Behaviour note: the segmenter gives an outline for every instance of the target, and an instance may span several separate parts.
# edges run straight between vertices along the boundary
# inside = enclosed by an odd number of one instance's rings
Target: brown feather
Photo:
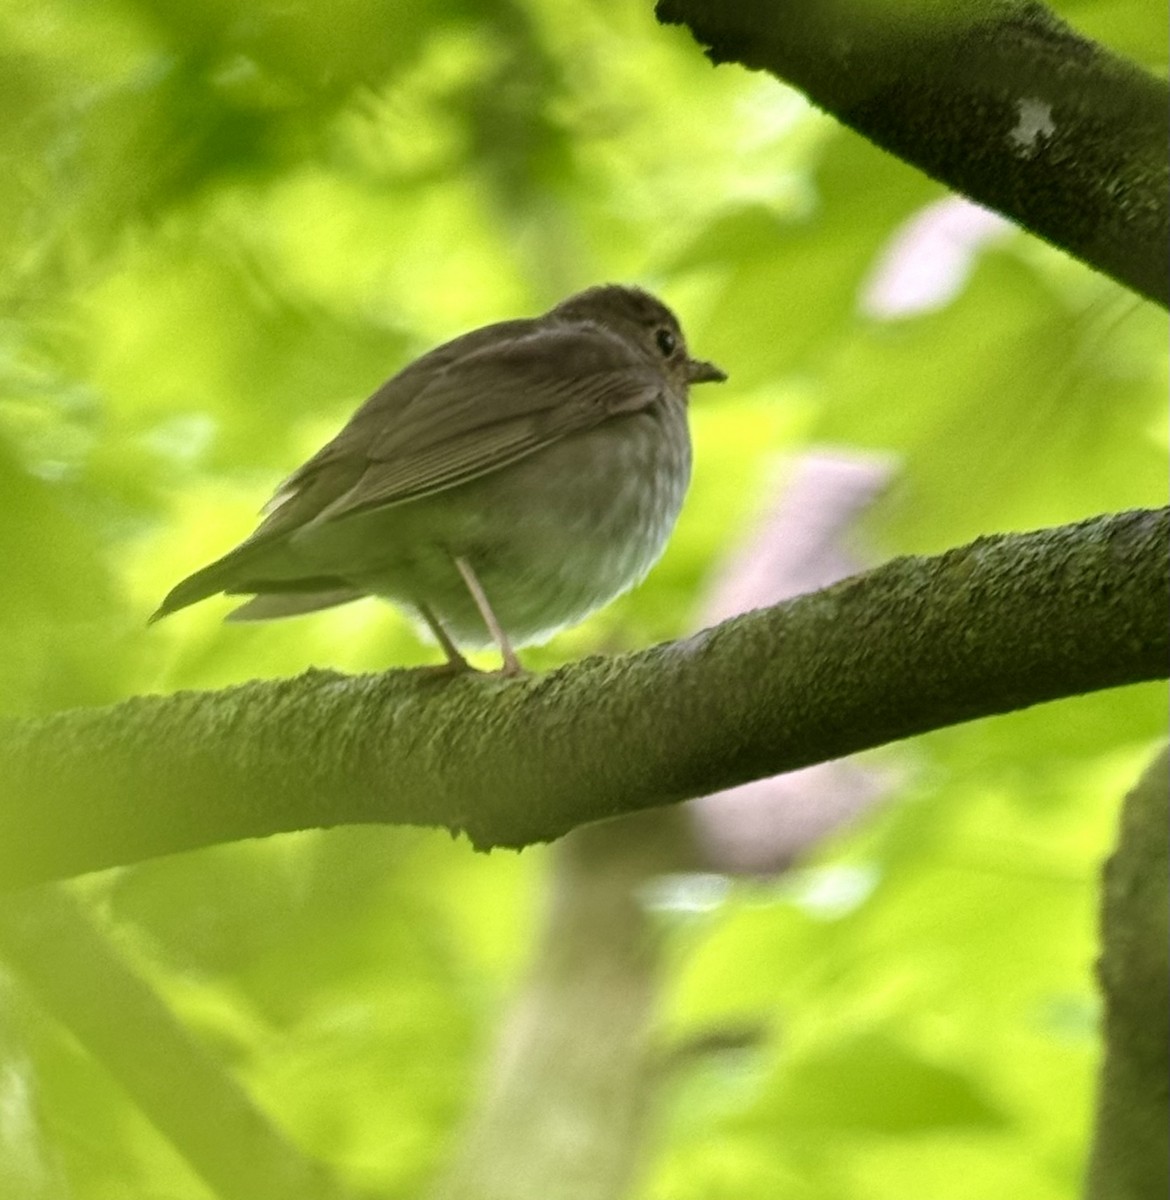
[[[527,333],[509,341],[491,343],[450,361],[420,387],[413,366],[386,383],[327,446],[277,490],[277,505],[253,537],[264,538],[316,520],[334,521],[373,508],[413,501],[496,471],[567,436],[589,429],[616,415],[650,407],[661,396],[662,375],[618,337],[595,325],[539,327],[539,337]],[[371,439],[370,419],[377,417],[376,433]]]

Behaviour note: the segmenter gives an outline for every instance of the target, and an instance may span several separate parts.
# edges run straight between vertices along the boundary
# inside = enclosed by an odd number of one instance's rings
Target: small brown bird
[[[664,550],[689,482],[691,453],[686,411],[689,384],[726,379],[719,367],[689,357],[678,320],[665,305],[641,289],[606,284],[573,295],[539,318],[505,321],[467,333],[421,356],[385,383],[360,407],[339,434],[277,488],[256,531],[237,548],[180,582],[163,600],[152,621],[218,593],[253,596],[227,619],[258,620],[303,614],[376,594],[418,614],[444,650],[450,667],[468,669],[459,647],[499,646],[507,674],[521,670],[512,647],[538,642],[590,614],[642,579]]]

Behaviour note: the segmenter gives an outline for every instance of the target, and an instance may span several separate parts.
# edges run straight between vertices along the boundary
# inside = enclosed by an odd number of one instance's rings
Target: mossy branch
[[[1027,534],[990,536],[940,556],[902,559],[775,607],[748,614],[689,638],[626,656],[588,659],[545,675],[512,679],[481,675],[447,678],[416,669],[353,677],[321,671],[214,692],[137,697],[115,706],[0,723],[0,885],[14,887],[216,843],[301,829],[359,823],[420,824],[466,832],[478,848],[515,847],[553,839],[586,822],[672,803],[943,727],[1072,695],[1166,677],[1170,655],[1170,510],[1139,510]]]

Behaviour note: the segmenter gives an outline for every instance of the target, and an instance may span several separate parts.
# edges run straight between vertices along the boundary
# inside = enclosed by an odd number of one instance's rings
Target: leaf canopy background
[[[829,444],[896,456],[901,471],[857,539],[871,560],[1164,500],[1165,315],[1023,233],[988,229],[964,249],[945,190],[836,125],[769,77],[709,66],[682,30],[658,28],[645,0],[257,4],[2,0],[0,13],[0,507],[0,712],[25,715],[326,665],[356,672],[435,660],[401,616],[372,601],[293,622],[223,628],[216,601],[146,631],[143,621],[170,584],[250,531],[259,503],[390,372],[442,339],[491,320],[541,311],[574,289],[611,279],[656,289],[681,314],[693,349],[727,368],[731,383],[695,396],[696,481],[670,550],[644,586],[525,660],[534,668],[685,633],[719,564],[804,449]],[[1078,1192],[1098,1049],[1094,981],[1097,869],[1112,840],[1117,801],[1166,723],[1163,689],[1142,686],[945,731],[877,756],[899,780],[892,803],[781,879],[690,890],[661,910],[671,961],[660,1030],[664,1045],[716,1028],[763,1023],[763,1044],[714,1056],[672,1077],[657,1115],[641,1200],[900,1198],[905,1195],[1070,1197]],[[441,1163],[480,1078],[482,1054],[523,969],[540,906],[546,851],[480,856],[442,834],[361,828],[234,845],[89,877],[75,884],[134,962],[299,1144],[386,1195],[416,1196]],[[0,1180],[10,1196],[205,1198],[209,1191],[69,1036],[40,1014],[13,976],[0,975]],[[1166,14],[1149,3],[1089,0],[1057,6],[1080,31],[1161,70]],[[912,275],[951,247],[968,268],[951,270],[951,294]]]

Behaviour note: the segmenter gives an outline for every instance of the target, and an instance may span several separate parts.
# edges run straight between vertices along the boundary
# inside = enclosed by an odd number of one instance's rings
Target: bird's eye
[[[673,353],[677,345],[677,341],[673,332],[666,328],[660,328],[655,335],[656,343],[663,356],[668,357]]]

